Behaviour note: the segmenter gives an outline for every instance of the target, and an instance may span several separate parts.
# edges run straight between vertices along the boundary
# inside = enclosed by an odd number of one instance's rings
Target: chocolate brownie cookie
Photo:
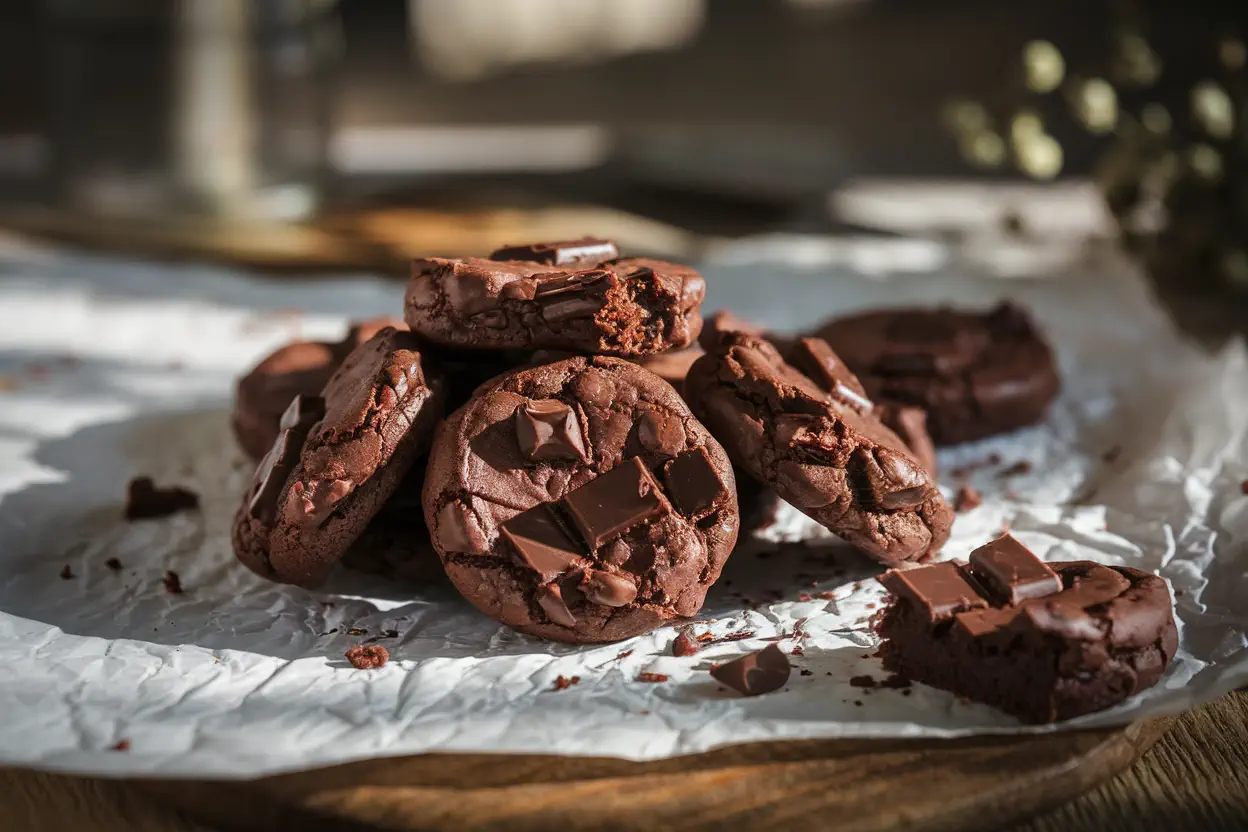
[[[433,546],[424,520],[421,497],[427,459],[423,458],[416,462],[396,491],[342,556],[344,567],[415,585],[424,585],[446,582],[445,574],[436,551]]]
[[[914,405],[927,410],[927,429],[937,445],[953,444],[1005,432],[1041,421],[1060,386],[1052,350],[1027,314],[1020,308],[1006,302],[985,313],[961,311],[946,308],[882,310],[836,319],[826,324],[817,332],[859,377],[869,398],[878,404]]]
[[[911,570],[888,572],[879,579],[895,598],[875,626],[884,641],[881,651],[886,668],[901,675],[1001,709],[1030,724],[1063,720],[1110,707],[1157,682],[1174,656],[1178,641],[1168,588],[1161,578],[1135,569],[1106,566],[1086,561],[1045,564],[1012,537],[1004,536],[972,552],[969,565],[945,561]]]
[[[891,404],[877,405],[870,400],[861,382],[824,340],[812,337],[800,337],[795,340],[787,352],[786,360],[829,394],[846,406],[865,414],[871,413],[886,427],[900,437],[913,454],[935,479],[938,473],[936,454],[933,442],[926,429],[926,412],[921,408],[909,405]]]
[[[735,483],[727,456],[669,384],[633,363],[608,357],[573,357],[556,363],[517,370],[478,390],[477,396],[440,426],[428,465],[424,495],[425,516],[448,576],[465,598],[491,617],[520,631],[560,641],[586,643],[615,641],[643,633],[667,621],[696,614],[734,546],[739,523]]]
[[[621,258],[612,242],[588,239],[500,249],[488,258],[414,260],[406,298],[405,318],[412,330],[434,343],[462,348],[532,350],[546,348],[629,357],[646,355],[689,346],[701,329],[700,305],[706,288],[702,277],[686,266],[640,258]]]
[[[389,318],[378,318],[354,323],[341,342],[323,342],[299,341],[286,344],[267,356],[238,381],[231,422],[236,439],[245,453],[258,462],[272,446],[279,432],[279,421],[292,399],[299,395],[318,396],[330,378],[349,353],[386,326],[405,327],[402,321]]]
[[[307,586],[317,585],[390,498],[419,456],[427,449],[435,424],[443,413],[444,383],[439,373],[426,366],[415,335],[387,327],[352,351],[318,397],[296,396],[281,419],[279,436],[258,467],[234,523],[233,540],[236,556],[253,571],[273,580]]]
[[[867,554],[888,565],[924,559],[938,551],[947,538],[954,514],[929,473],[897,437],[868,412],[864,413],[819,389],[813,382],[787,363],[771,343],[756,336],[737,333],[724,335],[718,346],[694,364],[686,381],[686,394],[694,411],[725,445],[734,463],[773,488],[780,497]]]

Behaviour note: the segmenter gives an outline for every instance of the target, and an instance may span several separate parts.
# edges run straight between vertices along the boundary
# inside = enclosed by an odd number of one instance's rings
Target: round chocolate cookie
[[[515,371],[478,390],[476,397],[439,427],[426,474],[423,506],[432,537],[449,577],[466,599],[490,616],[520,631],[560,641],[586,643],[615,641],[643,633],[667,621],[696,614],[736,542],[739,524],[735,482],[727,456],[670,385],[633,363],[607,357],[578,357]]]
[[[412,330],[434,343],[461,348],[534,350],[546,348],[627,357],[646,355],[687,346],[695,340],[701,327],[700,305],[706,288],[702,277],[686,266],[640,258],[620,258],[613,242],[588,240],[506,248],[486,258],[414,260],[406,298],[405,318]]]
[[[726,334],[715,348],[693,365],[686,382],[686,394],[695,413],[725,445],[734,463],[771,487],[783,499],[873,558],[890,565],[925,559],[938,551],[948,537],[954,511],[941,495],[930,473],[895,434],[887,429],[868,411],[864,413],[822,390],[785,361],[771,343],[754,335]]]
[[[428,445],[444,404],[444,380],[425,366],[414,334],[387,327],[352,351],[318,397],[296,396],[281,419],[279,436],[258,467],[234,522],[233,541],[236,556],[253,571],[273,580],[307,586],[318,584],[384,505]]]
[[[376,318],[352,324],[344,339],[336,343],[326,342],[296,341],[282,346],[267,356],[238,381],[231,420],[232,429],[241,448],[253,460],[259,461],[272,446],[279,432],[279,421],[292,399],[300,395],[316,397],[349,353],[386,326],[406,328],[402,321],[390,318]]]
[[[946,308],[881,310],[829,321],[817,332],[861,380],[869,397],[878,404],[916,405],[927,411],[927,429],[936,444],[945,445],[978,439],[1040,422],[1061,387],[1051,349],[1028,315],[1020,308],[1006,302],[987,312],[960,311]]]

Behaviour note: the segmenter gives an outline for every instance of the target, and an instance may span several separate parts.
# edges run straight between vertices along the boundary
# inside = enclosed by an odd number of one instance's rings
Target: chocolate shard
[[[987,607],[988,603],[968,580],[959,566],[952,562],[942,562],[905,570],[894,569],[883,574],[878,579],[890,593],[913,604],[915,609],[932,624],[953,618],[957,613]]]
[[[838,401],[861,413],[870,413],[874,407],[860,381],[822,338],[802,337],[794,344],[787,357],[787,362],[803,373]]]
[[[528,401],[515,410],[515,427],[521,452],[531,461],[565,460],[585,460],[587,455],[580,424],[575,410],[563,402],[552,399]]]
[[[633,528],[655,517],[666,514],[672,509],[650,472],[639,458],[633,457],[563,497],[561,503],[590,549],[595,550]]]
[[[1060,577],[1046,564],[1011,535],[1004,535],[973,551],[969,557],[971,575],[1002,602],[1015,605],[1027,600],[1048,596],[1062,591],[1063,587]]]
[[[591,603],[617,608],[625,606],[635,600],[637,593],[636,585],[626,577],[601,570],[587,569],[582,576],[578,588]]]
[[[728,495],[727,489],[703,448],[698,448],[680,454],[664,467],[663,475],[668,494],[676,507],[681,513],[691,518],[697,519],[709,513],[723,502]]]
[[[596,238],[583,238],[578,240],[540,243],[504,247],[493,252],[489,259],[497,261],[516,260],[558,265],[573,263],[580,261],[601,262],[619,257],[619,251],[615,243],[609,240]]]
[[[713,667],[710,672],[716,680],[745,696],[756,696],[772,692],[781,688],[787,683],[791,673],[791,666],[787,656],[777,645],[772,644],[762,650],[743,656],[727,663]]]
[[[559,585],[555,583],[550,583],[539,587],[537,597],[539,605],[553,623],[566,627],[573,627],[576,623],[576,618],[568,608]]]
[[[286,481],[298,462],[308,434],[314,425],[325,415],[325,401],[319,397],[298,395],[289,404],[279,423],[280,432],[272,447],[259,464],[253,476],[254,493],[248,507],[249,516],[267,525],[272,523],[276,517],[279,499]]]
[[[542,583],[548,583],[583,562],[582,549],[564,530],[548,504],[540,504],[505,521],[501,526],[501,534],[509,542],[517,557],[517,563],[537,573]]]

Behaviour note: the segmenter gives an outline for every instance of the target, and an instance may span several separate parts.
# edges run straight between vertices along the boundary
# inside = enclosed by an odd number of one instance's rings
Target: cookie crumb
[[[805,592],[800,592],[797,599],[801,602],[806,602],[814,600],[813,596],[809,593]]]
[[[361,636],[367,634],[366,628],[352,627],[347,630],[347,634],[351,636]]]
[[[685,627],[680,630],[672,644],[672,655],[681,657],[694,655],[701,650],[701,646],[693,634],[692,627]]]
[[[361,644],[348,649],[344,654],[348,661],[357,669],[364,670],[381,668],[388,662],[390,657],[387,649],[383,646],[375,644],[367,645]]]
[[[1241,484],[1241,493],[1248,495],[1248,479],[1245,479]]]
[[[902,690],[902,695],[907,697],[912,695],[913,689],[911,688],[906,688]]]
[[[806,668],[802,668],[799,672],[801,676],[813,676],[814,672],[811,670]]]
[[[112,751],[121,752],[125,752],[130,750],[130,741],[126,739],[121,739],[109,749]]]
[[[859,707],[863,706],[863,702],[859,700],[854,700],[853,704]]]
[[[667,682],[670,678],[668,674],[655,673],[651,672],[641,672],[636,676],[636,681],[650,683],[658,683]]]
[[[820,600],[827,600],[831,601],[836,599],[836,594],[832,591],[823,591],[817,594],[817,596]]]
[[[567,677],[560,675],[555,679],[553,686],[553,691],[561,691],[579,683],[581,677],[578,675]]]
[[[910,679],[900,674],[894,673],[887,677],[878,684],[878,687],[892,689],[906,689],[910,687],[912,683]]]
[[[804,648],[800,646],[796,646],[790,651],[790,655],[800,657],[804,656]]]
[[[120,571],[123,567],[123,566],[119,559],[115,557],[111,557],[106,560],[105,565],[109,570],[116,571]]]
[[[70,565],[66,564],[62,569],[59,574],[60,578],[64,580],[68,580],[74,578],[75,576],[71,569]]]
[[[852,677],[849,681],[849,684],[854,687],[870,689],[875,687],[877,685],[876,680],[869,674],[867,675],[860,675]]]
[[[998,478],[1003,478],[1026,474],[1032,471],[1032,463],[1028,460],[1022,459],[997,473]]]
[[[179,486],[164,488],[157,487],[151,477],[141,476],[131,479],[127,485],[127,494],[124,516],[127,521],[165,517],[181,511],[194,510],[199,509],[199,498],[196,493]]]
[[[1121,455],[1123,449],[1121,445],[1116,445],[1106,450],[1102,455],[1102,459],[1105,463],[1110,464],[1114,463]]]
[[[968,485],[961,485],[955,494],[954,505],[955,511],[961,513],[975,509],[982,504],[982,497],[979,491]]]
[[[165,591],[169,594],[182,594],[184,591],[180,580],[180,576],[176,572],[169,570],[164,575],[162,579]]]

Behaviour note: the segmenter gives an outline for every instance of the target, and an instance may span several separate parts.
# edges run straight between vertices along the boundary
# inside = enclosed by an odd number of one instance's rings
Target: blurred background
[[[104,248],[227,260],[276,268],[359,266],[399,272],[412,253],[476,253],[508,241],[591,232],[615,236],[629,248],[690,258],[725,240],[760,234],[956,234],[986,224],[1017,236],[1078,225],[1079,233],[1120,238],[1163,273],[1213,292],[1248,293],[1244,180],[1244,4],[1201,0],[1001,2],[994,0],[121,0],[39,0],[0,5],[0,226]],[[1056,198],[1061,209],[1034,210]]]

